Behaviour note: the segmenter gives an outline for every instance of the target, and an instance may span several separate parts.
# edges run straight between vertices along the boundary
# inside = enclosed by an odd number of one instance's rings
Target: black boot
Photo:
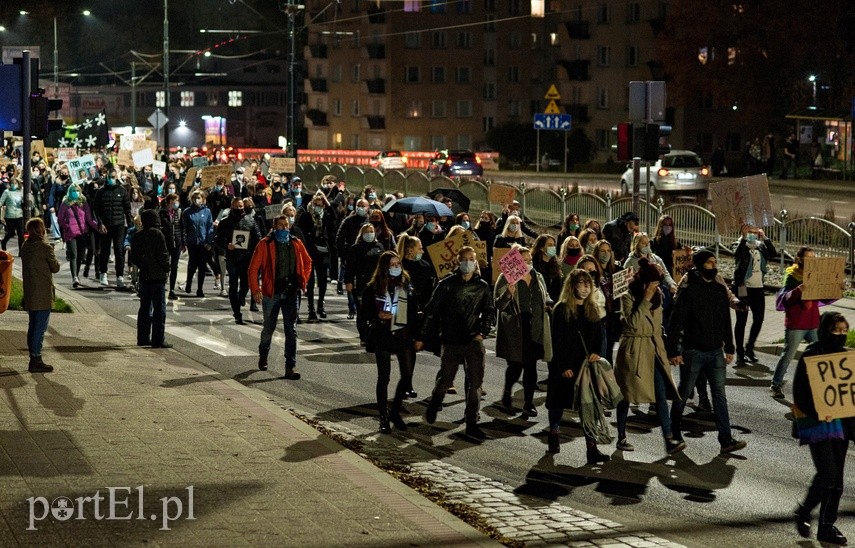
[[[512,411],[512,395],[510,390],[504,390],[501,401],[504,408],[508,412]]]
[[[559,434],[556,432],[549,432],[547,440],[548,443],[547,452],[552,453],[560,453],[560,443]]]
[[[322,319],[326,319],[327,315],[325,311],[324,302],[319,300],[317,308],[317,315]]]
[[[596,445],[588,446],[586,455],[587,457],[587,461],[589,465],[594,465],[607,462],[610,460],[610,456],[606,455],[600,451]]]
[[[391,433],[391,428],[388,415],[386,411],[381,411],[379,418],[379,432],[385,434]]]
[[[811,521],[810,512],[805,509],[803,505],[799,504],[794,514],[795,522],[798,534],[804,538],[810,538],[811,532]]]
[[[844,546],[848,544],[846,537],[833,525],[829,524],[820,524],[817,534],[817,541]]]
[[[41,355],[37,357],[31,357],[29,363],[28,367],[28,371],[32,373],[45,373],[53,371],[53,367],[47,364],[42,360]]]
[[[407,430],[407,425],[403,419],[400,412],[400,404],[394,404],[394,402],[389,414],[389,419],[396,429],[400,431],[404,431]]]

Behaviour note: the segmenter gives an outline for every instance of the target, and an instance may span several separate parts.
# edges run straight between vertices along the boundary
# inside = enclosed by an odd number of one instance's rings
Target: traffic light
[[[57,111],[62,108],[63,101],[59,99],[50,99],[43,96],[43,90],[39,89],[37,94],[30,97],[30,104],[31,130],[32,136],[41,139],[45,139],[50,132],[62,129],[63,125],[63,119],[50,119],[50,112]]]
[[[633,124],[629,123],[619,123],[617,126],[617,159],[620,161],[630,161],[633,157]]]
[[[637,124],[633,126],[633,146],[632,150],[635,155],[646,161],[655,162],[659,156],[659,148],[660,126],[657,124]]]

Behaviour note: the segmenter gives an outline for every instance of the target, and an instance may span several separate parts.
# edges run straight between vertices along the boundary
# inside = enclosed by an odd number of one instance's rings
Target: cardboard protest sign
[[[188,188],[192,187],[198,168],[191,167],[187,170],[184,182],[184,188]]]
[[[117,164],[124,166],[129,166],[133,165],[132,151],[124,149],[119,149],[117,157]]]
[[[231,165],[225,164],[220,165],[208,166],[201,169],[201,188],[209,188],[214,186],[218,177],[223,177],[227,183],[230,178],[232,171]]]
[[[265,206],[265,217],[267,220],[271,220],[277,217],[277,216],[281,215],[284,204],[274,204]]]
[[[233,235],[231,243],[235,246],[236,249],[240,249],[247,250],[249,245],[250,237],[250,231],[236,230],[233,231]]]
[[[716,182],[710,185],[709,191],[712,202],[712,209],[716,216],[717,230],[719,234],[727,234],[738,232],[744,224],[760,227],[767,227],[773,224],[775,212],[772,210],[766,174],[762,174],[743,178]]]
[[[56,148],[56,158],[58,161],[65,162],[74,159],[78,157],[76,149],[72,148]]]
[[[435,269],[438,278],[443,278],[453,272],[457,265],[457,253],[460,248],[464,246],[464,238],[461,233],[454,236],[443,240],[428,246],[427,250],[432,263]]]
[[[499,184],[492,184],[489,186],[488,197],[490,203],[505,204],[510,204],[515,199],[516,191],[513,187]]]
[[[85,181],[89,178],[90,172],[90,168],[95,168],[95,159],[93,155],[90,154],[67,161],[67,166],[73,182],[78,183]]]
[[[133,163],[135,168],[140,169],[144,167],[152,164],[154,160],[151,150],[148,148],[143,149],[132,153]]]
[[[192,163],[193,167],[201,168],[209,166],[208,158],[204,156],[197,156],[192,158]]]
[[[676,283],[679,284],[685,274],[690,270],[693,265],[692,260],[692,250],[689,246],[681,249],[676,249],[672,251],[673,265],[672,277]]]
[[[462,233],[463,239],[463,245],[473,247],[476,253],[476,259],[479,263],[479,267],[484,268],[487,266],[487,249],[486,242],[480,241],[472,231],[467,230]]]
[[[166,162],[159,161],[155,159],[152,163],[152,173],[158,177],[162,177],[165,175],[167,166]]]
[[[528,274],[530,270],[530,266],[526,263],[518,249],[512,249],[507,253],[498,261],[499,267],[506,280],[509,285],[514,284]]]
[[[47,159],[47,154],[43,140],[31,140],[31,154],[39,153],[42,159]]]
[[[275,157],[277,158],[270,158],[268,171],[275,174],[288,173],[288,174],[296,172],[296,158],[285,158]]]
[[[130,135],[121,135],[119,145],[119,150],[125,150],[129,152],[140,149],[135,148],[135,143],[145,141],[145,135],[141,134],[134,134]]]
[[[512,250],[509,248],[494,248],[493,252],[492,263],[492,283],[495,285],[499,275],[501,274],[501,270],[499,265],[499,261],[508,253]]]
[[[845,279],[845,259],[841,257],[814,257],[804,257],[804,275],[802,287],[802,300],[829,300],[842,298]]]
[[[803,357],[809,380],[817,415],[822,420],[855,417],[855,352],[849,352]]]
[[[632,268],[627,268],[613,274],[612,278],[613,292],[613,299],[617,300],[629,291],[629,284],[632,279],[634,272]]]

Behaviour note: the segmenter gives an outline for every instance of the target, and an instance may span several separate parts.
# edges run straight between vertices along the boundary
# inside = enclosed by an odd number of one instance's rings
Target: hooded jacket
[[[668,358],[681,355],[679,347],[682,340],[682,348],[700,351],[710,351],[724,349],[725,354],[733,354],[735,350],[729,308],[728,293],[725,285],[716,280],[706,281],[699,272],[696,268],[689,271],[686,276],[688,280],[687,285],[678,291],[670,322],[666,343]]]
[[[783,284],[783,302],[785,309],[785,328],[793,330],[807,330],[816,329],[820,323],[819,307],[835,301],[802,300],[802,291],[801,286],[803,278],[803,272],[794,265],[786,268]]]
[[[466,282],[459,270],[440,280],[426,308],[425,313],[421,340],[432,340],[438,335],[443,344],[461,345],[471,342],[478,335],[485,337],[490,333],[496,314],[492,292],[488,284],[476,273]]]
[[[98,230],[98,225],[89,206],[82,194],[80,201],[74,202],[70,202],[66,197],[62,202],[57,212],[57,220],[63,240],[67,242],[85,234],[89,233],[90,230]]]
[[[164,236],[160,228],[160,219],[158,213],[153,210],[145,210],[140,213],[143,229],[135,233],[131,241],[130,255],[132,263],[138,266],[140,271],[139,276],[140,282],[165,284],[170,274],[170,256]]]

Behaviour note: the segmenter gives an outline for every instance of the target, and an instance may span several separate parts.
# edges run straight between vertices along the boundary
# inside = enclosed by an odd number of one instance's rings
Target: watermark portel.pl
[[[167,496],[160,498],[160,513],[146,514],[144,506],[144,487],[141,485],[134,488],[126,487],[106,487],[106,498],[99,490],[90,496],[80,496],[74,499],[62,496],[56,498],[50,503],[46,497],[31,497],[25,500],[29,503],[29,524],[28,531],[37,531],[36,522],[45,520],[50,516],[57,521],[78,520],[86,520],[85,509],[90,505],[92,509],[92,520],[142,520],[161,521],[160,530],[170,531],[169,523],[181,519],[194,520],[194,495],[193,486],[186,487],[187,495],[186,504],[179,496]],[[136,508],[132,508],[133,491],[136,491]]]

